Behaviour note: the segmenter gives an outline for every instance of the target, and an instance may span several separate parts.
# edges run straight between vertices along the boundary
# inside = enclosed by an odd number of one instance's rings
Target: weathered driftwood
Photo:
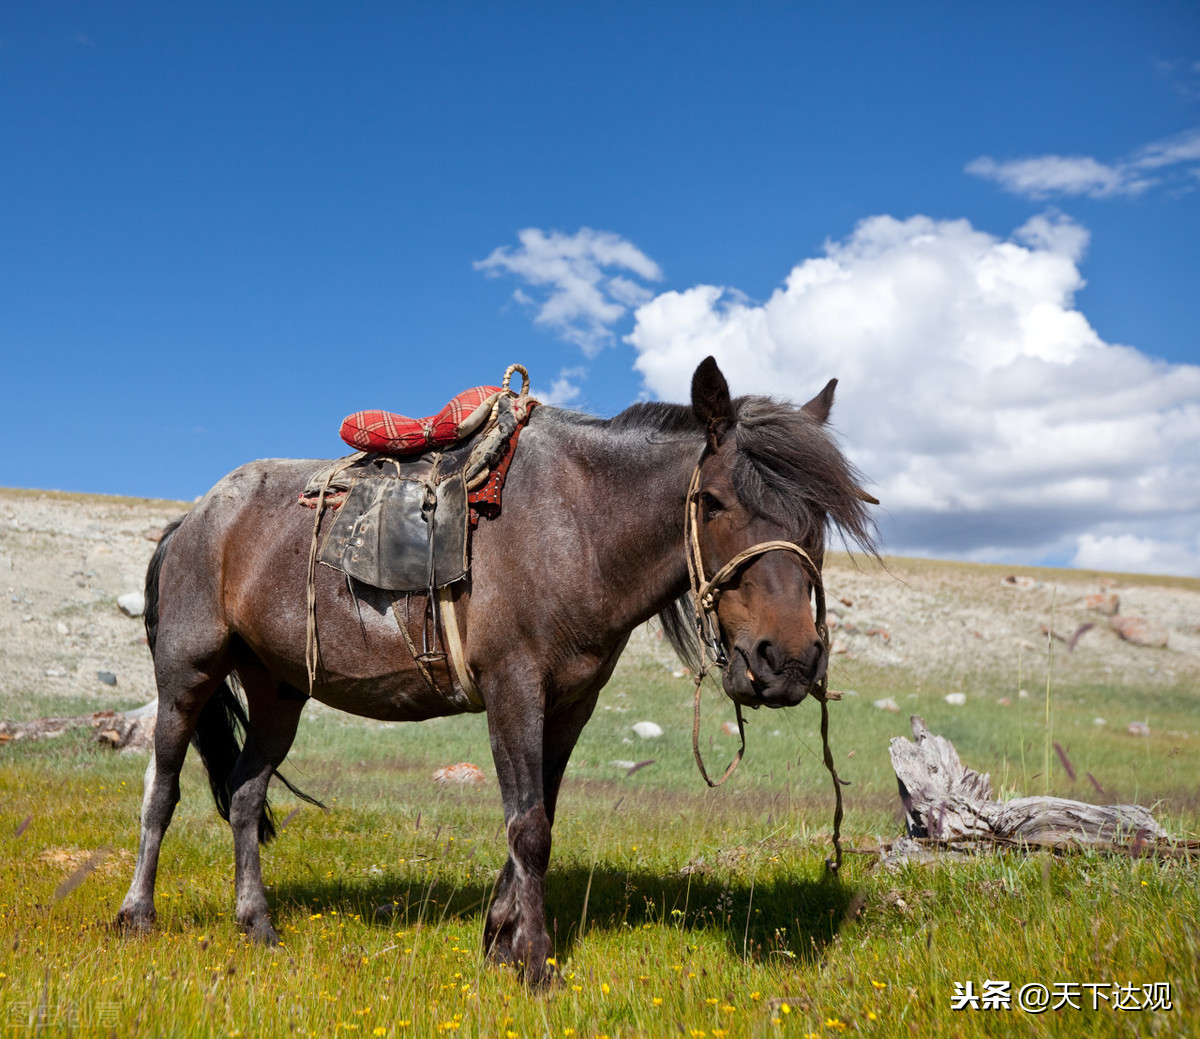
[[[124,750],[152,750],[157,710],[157,699],[141,707],[124,712],[106,710],[79,716],[42,718],[27,722],[0,722],[0,746],[11,741],[43,739],[57,737],[70,730],[78,728],[92,728],[94,740],[113,749]]]
[[[932,734],[922,718],[910,717],[915,743],[901,737],[891,739],[890,754],[905,811],[908,836],[946,841],[974,838],[1035,844],[1078,843],[1093,845],[1148,841],[1168,837],[1147,808],[1137,805],[1100,806],[1056,797],[1024,797],[1005,802],[993,801],[989,776],[964,767],[949,739]]]

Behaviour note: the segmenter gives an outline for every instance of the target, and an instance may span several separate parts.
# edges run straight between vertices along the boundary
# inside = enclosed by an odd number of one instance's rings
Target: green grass
[[[439,791],[428,778],[434,765],[471,759],[491,772],[483,717],[384,727],[321,711],[305,721],[288,767],[289,777],[330,805],[326,814],[304,805],[263,857],[281,949],[247,945],[234,923],[229,829],[215,816],[199,764],[191,759],[159,872],[159,928],[150,937],[124,938],[109,929],[131,875],[144,759],[94,749],[81,734],[0,750],[0,1025],[9,1033],[128,1035],[835,1036],[852,1030],[875,1035],[1192,1034],[1200,1000],[1200,897],[1196,862],[1008,852],[885,871],[876,856],[849,854],[840,879],[824,874],[833,797],[820,758],[817,706],[750,714],[747,759],[726,788],[704,789],[691,761],[690,684],[645,659],[623,661],[582,739],[565,782],[548,885],[548,914],[561,980],[545,993],[529,994],[512,971],[486,964],[480,952],[483,910],[505,853],[497,789]],[[1015,793],[1041,793],[1045,726],[1042,695],[1020,700],[1008,681],[971,677],[966,708],[945,705],[942,688],[857,665],[833,683],[858,692],[831,706],[833,748],[847,787],[845,840],[863,849],[903,832],[887,740],[909,735],[907,715],[918,712],[997,786]],[[1150,804],[1173,832],[1195,833],[1198,818],[1195,692],[1183,687],[1153,692],[1091,686],[1054,689],[1053,728],[1077,771],[1072,783],[1054,755],[1051,792],[1101,801],[1085,772],[1123,799]],[[1132,1012],[1110,1010],[950,1011],[956,981],[1031,983],[1171,983],[1174,1010]],[[703,744],[711,772],[731,757],[737,741],[719,732],[733,712],[718,692],[707,694]],[[647,717],[665,727],[661,740],[637,742],[629,727]],[[1125,721],[1149,717],[1150,737],[1126,734]],[[628,778],[611,761],[652,759]],[[903,713],[880,712],[870,702],[888,694]],[[280,819],[298,805],[284,790],[277,796]]]

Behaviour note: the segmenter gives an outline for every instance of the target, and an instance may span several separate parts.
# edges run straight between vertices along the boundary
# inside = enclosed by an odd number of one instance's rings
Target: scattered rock
[[[1106,719],[1098,716],[1093,719],[1093,725],[1098,726],[1104,726],[1107,724]]]
[[[1135,645],[1160,649],[1168,644],[1168,633],[1165,628],[1142,617],[1132,616],[1115,616],[1110,623],[1121,638]]]
[[[893,713],[899,713],[900,709],[893,697],[885,698],[873,701],[873,704],[876,708]]]
[[[1114,593],[1102,593],[1085,595],[1083,603],[1085,609],[1108,616],[1112,616],[1118,613],[1120,603],[1119,596]]]
[[[655,723],[650,721],[642,721],[633,725],[633,731],[640,739],[651,739],[663,736],[663,729]]]
[[[1006,707],[1011,706],[1011,698],[1006,696],[1001,698],[997,701],[998,705]]]
[[[1039,583],[1034,579],[1026,576],[1016,575],[1009,575],[1004,577],[1002,582],[1006,587],[1013,588],[1020,590],[1031,590],[1037,588]]]
[[[1141,736],[1150,736],[1150,729],[1147,723],[1140,721],[1132,721],[1127,726],[1127,732],[1132,735]]]
[[[736,736],[740,733],[737,724],[734,722],[728,720],[722,723],[722,731],[725,735]]]
[[[833,655],[843,655],[849,653],[849,647],[845,640],[839,638],[833,640],[831,645],[830,650]]]
[[[145,602],[144,595],[140,592],[132,591],[118,597],[117,604],[120,610],[127,616],[133,618],[141,617],[145,611]]]
[[[943,697],[944,701],[949,704],[955,706],[961,706],[966,704],[966,694],[959,692],[947,694]]]
[[[111,686],[117,686],[117,675],[107,670],[96,671],[96,678],[102,683]]]
[[[468,762],[463,762],[444,767],[435,771],[432,776],[434,782],[445,785],[451,784],[465,786],[484,785],[487,781],[486,776],[478,766]]]

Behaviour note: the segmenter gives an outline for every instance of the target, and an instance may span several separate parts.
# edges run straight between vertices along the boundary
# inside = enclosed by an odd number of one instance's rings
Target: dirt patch
[[[148,537],[188,508],[184,503],[5,489],[0,491],[0,699],[0,719],[23,720],[57,712],[64,703],[85,704],[94,710],[145,703],[155,695],[151,660],[141,619],[125,615],[115,601],[125,593],[141,590],[155,541]]]
[[[982,671],[1034,681],[1044,677],[1048,665],[1064,681],[1168,684],[1200,676],[1200,580],[994,566],[891,558],[884,567],[834,554],[826,564],[825,576],[834,645],[845,659],[908,670],[924,677],[953,684],[955,677]],[[1148,648],[1123,641],[1104,613],[1088,608],[1087,597],[1102,590],[1119,595],[1119,616],[1140,616],[1168,630],[1166,648]]]

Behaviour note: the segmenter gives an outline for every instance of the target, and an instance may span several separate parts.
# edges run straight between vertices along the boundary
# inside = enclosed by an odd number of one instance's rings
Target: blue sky
[[[495,381],[510,360],[527,364],[541,393],[569,405],[610,415],[640,397],[681,398],[696,360],[715,352],[736,390],[805,398],[839,375],[838,431],[885,503],[880,526],[892,551],[1200,574],[1200,291],[1200,14],[1194,3],[978,4],[282,4],[27,3],[0,10],[0,336],[5,406],[0,411],[0,484],[190,499],[249,458],[342,454],[336,430],[345,413],[372,406],[425,415],[465,386]]]

